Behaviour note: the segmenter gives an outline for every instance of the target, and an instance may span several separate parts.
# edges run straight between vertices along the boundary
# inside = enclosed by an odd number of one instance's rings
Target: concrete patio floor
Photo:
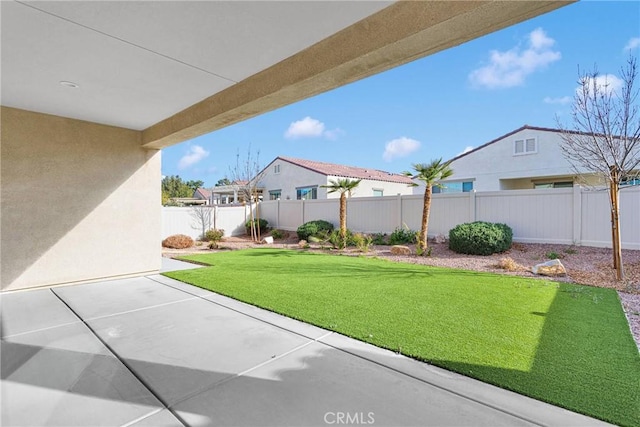
[[[445,425],[540,425],[585,426],[605,423],[386,351],[159,275],[145,277],[1,294],[1,425],[6,426],[112,426],[376,425],[410,426]],[[165,259],[165,269],[195,268],[192,265]]]

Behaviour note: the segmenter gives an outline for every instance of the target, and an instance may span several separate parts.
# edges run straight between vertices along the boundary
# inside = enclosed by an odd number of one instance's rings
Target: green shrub
[[[549,260],[564,258],[564,256],[554,251],[550,251],[552,252],[548,252],[545,254],[546,258],[551,259]]]
[[[341,239],[340,232],[337,228],[329,234],[328,239],[329,243],[331,243],[334,248],[339,249],[343,249],[349,246],[356,246],[355,236],[353,232],[347,229],[345,239]]]
[[[475,222],[460,224],[449,231],[449,248],[455,252],[459,253],[479,255],[490,255],[494,253],[500,253],[505,251],[511,247],[513,234],[511,228],[505,224],[491,223],[480,221]]]
[[[281,230],[277,229],[275,229],[271,231],[271,235],[275,240],[279,240],[284,238],[285,236],[285,232]]]
[[[373,237],[362,233],[355,233],[352,237],[354,244],[360,252],[366,253],[369,252],[371,246],[373,241]]]
[[[390,235],[388,241],[389,245],[409,244],[417,242],[417,232],[410,230],[405,224],[404,228],[397,227]]]
[[[251,234],[251,225],[253,220],[253,224],[258,225],[259,223],[260,233],[265,233],[268,229],[268,221],[265,219],[261,218],[259,219],[255,218],[252,220],[248,220],[245,224],[246,233],[249,235]]]
[[[298,238],[301,240],[307,240],[311,236],[322,237],[318,235],[323,232],[327,233],[327,235],[332,232],[334,228],[333,224],[327,221],[321,220],[313,220],[315,221],[310,221],[298,227],[297,232]]]
[[[211,229],[206,231],[204,236],[204,240],[210,242],[218,242],[222,240],[224,236],[224,230],[220,229]]]
[[[387,237],[388,237],[386,233],[376,233],[372,235],[372,244],[377,245],[387,245]]]

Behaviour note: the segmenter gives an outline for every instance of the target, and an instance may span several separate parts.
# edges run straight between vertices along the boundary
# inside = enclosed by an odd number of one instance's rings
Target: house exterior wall
[[[327,184],[327,177],[324,175],[279,159],[269,165],[258,185],[264,188],[263,196],[265,200],[269,200],[269,192],[275,190],[281,190],[281,200],[296,200],[296,191],[298,187],[314,186],[318,186],[318,199],[325,199],[327,196],[326,189],[319,187]],[[276,167],[279,167],[279,173],[274,172]]]
[[[412,188],[408,184],[373,180],[362,179],[361,183],[359,185],[352,193],[352,197],[374,197],[374,190],[383,190],[383,196],[409,195],[412,194]],[[327,194],[327,198],[340,198],[340,193],[338,192]],[[327,182],[331,180],[343,179],[345,177],[329,176]]]
[[[545,181],[545,178],[557,178],[557,181],[574,180],[575,174],[570,165],[563,156],[560,146],[561,137],[558,132],[529,129],[523,129],[476,151],[468,154],[452,162],[451,166],[454,171],[454,176],[443,182],[473,180],[475,191],[488,191],[526,189],[534,189],[534,181]],[[537,152],[529,154],[514,155],[514,141],[535,138],[537,142]]]
[[[325,175],[291,163],[277,159],[266,168],[263,176],[258,185],[264,188],[264,201],[269,200],[269,192],[275,190],[281,190],[281,200],[296,200],[296,190],[301,187],[313,186],[317,186],[318,199],[325,199],[340,198],[340,193],[329,193],[321,186],[328,185],[330,180],[344,179],[340,176]],[[360,184],[353,193],[351,197],[372,197],[375,189],[383,190],[383,196],[403,194],[412,194],[412,188],[406,184],[363,179]],[[274,172],[279,166],[279,173]]]
[[[159,209],[152,209],[160,205],[160,151],[141,148],[140,132],[16,109],[1,107],[2,166],[1,177],[1,290],[9,290],[158,272],[161,260],[160,238],[161,218]]]

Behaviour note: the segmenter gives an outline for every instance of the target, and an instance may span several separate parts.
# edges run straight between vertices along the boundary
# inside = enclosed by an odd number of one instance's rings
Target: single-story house
[[[408,177],[403,175],[370,168],[355,167],[323,162],[279,156],[267,165],[260,174],[259,186],[264,188],[264,200],[287,200],[339,198],[339,193],[330,193],[322,186],[329,185],[332,180],[347,178],[361,180],[360,185],[352,192],[351,197],[368,197],[412,194],[412,180]]]
[[[561,130],[525,125],[517,129],[456,157],[451,160],[451,167],[454,173],[450,178],[441,182],[443,188],[434,187],[434,192],[455,192],[511,190],[572,187],[576,185],[604,185],[600,178],[586,170],[582,173],[577,173],[563,155],[561,147]],[[422,193],[425,186],[415,188],[414,194]]]

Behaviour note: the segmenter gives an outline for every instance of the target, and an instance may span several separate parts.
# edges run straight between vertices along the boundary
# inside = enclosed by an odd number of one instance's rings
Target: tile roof
[[[282,160],[321,174],[329,176],[337,176],[349,178],[363,179],[390,182],[406,184],[413,184],[411,178],[404,175],[368,168],[363,168],[301,159],[279,156],[278,158]]]
[[[211,196],[211,191],[207,189],[203,188],[198,188],[195,193],[199,193],[204,197],[202,198],[209,199]],[[195,194],[194,195],[195,197]]]

